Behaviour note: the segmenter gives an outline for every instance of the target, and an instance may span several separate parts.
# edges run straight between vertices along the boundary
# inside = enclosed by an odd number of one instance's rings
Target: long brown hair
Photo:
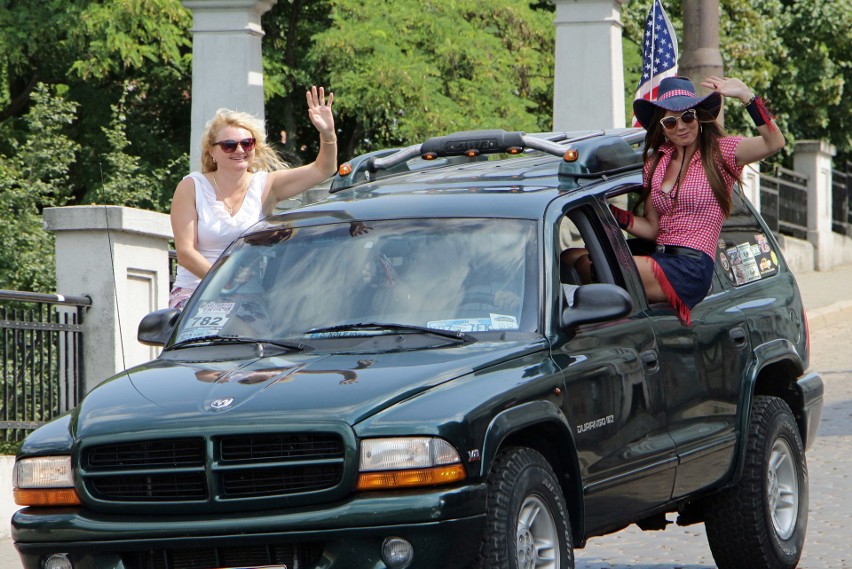
[[[699,123],[698,146],[704,171],[719,206],[726,218],[730,215],[732,201],[730,189],[725,184],[722,169],[738,182],[743,183],[735,171],[729,167],[722,157],[718,140],[727,135],[710,113],[703,108],[696,108],[697,116]],[[662,156],[658,150],[667,140],[664,129],[659,121],[665,116],[666,110],[658,107],[646,133],[643,155],[643,162],[653,161],[642,197],[643,201],[651,192],[651,181]]]

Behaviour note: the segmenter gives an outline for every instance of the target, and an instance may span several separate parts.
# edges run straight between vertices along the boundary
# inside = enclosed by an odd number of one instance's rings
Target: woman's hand
[[[739,79],[733,78],[713,76],[708,76],[701,84],[704,88],[717,92],[722,95],[728,97],[733,97],[738,98],[743,104],[748,103],[750,99],[754,96],[753,92]]]
[[[334,120],[332,111],[333,93],[329,92],[327,102],[323,87],[312,86],[310,90],[306,93],[309,117],[311,121],[325,141],[330,142],[334,140],[336,136],[334,125]]]

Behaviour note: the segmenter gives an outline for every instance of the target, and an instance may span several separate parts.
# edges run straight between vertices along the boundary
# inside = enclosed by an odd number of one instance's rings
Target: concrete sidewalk
[[[812,271],[795,274],[800,289],[811,330],[832,325],[842,320],[852,318],[852,264],[838,266],[829,271]],[[0,542],[0,569],[21,569],[20,560],[10,538],[2,538]]]
[[[834,323],[852,317],[852,264],[838,266],[828,271],[812,271],[795,274],[801,293],[811,329],[826,326],[830,326]]]

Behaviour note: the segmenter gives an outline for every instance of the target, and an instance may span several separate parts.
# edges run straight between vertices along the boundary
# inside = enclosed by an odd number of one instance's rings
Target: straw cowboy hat
[[[662,80],[659,85],[657,100],[651,101],[644,99],[636,99],[633,103],[634,114],[641,125],[647,130],[652,121],[657,108],[678,112],[694,108],[706,110],[715,119],[721,111],[722,97],[718,92],[712,92],[707,96],[699,98],[691,81],[686,77],[667,77]]]

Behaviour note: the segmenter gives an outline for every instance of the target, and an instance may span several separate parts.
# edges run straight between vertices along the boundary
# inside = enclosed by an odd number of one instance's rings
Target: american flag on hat
[[[660,0],[654,0],[647,16],[643,41],[643,67],[635,98],[637,99],[656,100],[660,82],[667,77],[673,77],[677,75],[678,50],[676,33],[666,13]],[[641,126],[634,115],[633,120],[633,127]]]

